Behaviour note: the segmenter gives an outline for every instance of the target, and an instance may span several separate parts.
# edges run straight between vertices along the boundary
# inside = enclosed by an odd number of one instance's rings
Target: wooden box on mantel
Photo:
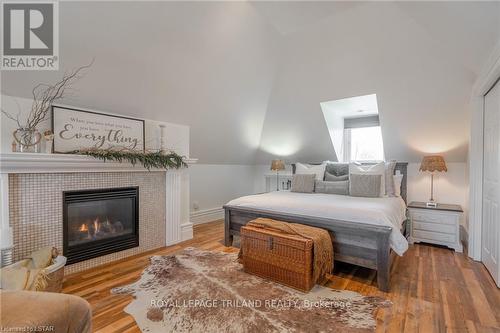
[[[240,233],[241,241],[241,246],[243,253],[242,260],[244,271],[302,291],[307,292],[314,286],[313,275],[313,241],[302,237],[283,233],[265,230],[250,226],[243,226]]]

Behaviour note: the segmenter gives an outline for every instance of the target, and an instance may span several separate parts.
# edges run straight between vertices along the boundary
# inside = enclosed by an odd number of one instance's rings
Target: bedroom
[[[498,164],[500,89],[500,2],[300,2],[41,1],[2,1],[0,191],[1,311],[2,328],[38,326],[57,331],[195,331],[364,331],[483,332],[500,330],[500,240]],[[293,240],[268,233],[253,244],[240,235],[243,225],[262,217],[284,222],[279,226],[330,237],[329,265],[319,265],[315,238],[306,260],[285,246]],[[261,246],[262,262],[251,269],[245,249],[239,264],[236,254],[247,246]],[[300,263],[315,266],[306,273],[309,293],[282,286],[302,282]],[[55,308],[72,300],[74,308],[63,316]],[[314,279],[316,264],[328,270],[322,281]],[[324,320],[311,320],[315,310]],[[48,255],[43,267],[36,264]],[[15,315],[22,308],[27,315]]]

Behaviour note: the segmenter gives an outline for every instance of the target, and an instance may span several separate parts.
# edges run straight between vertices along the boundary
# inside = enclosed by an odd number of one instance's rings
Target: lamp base
[[[429,201],[431,202],[427,202],[426,205],[428,207],[435,208],[437,207],[437,203],[434,201]]]

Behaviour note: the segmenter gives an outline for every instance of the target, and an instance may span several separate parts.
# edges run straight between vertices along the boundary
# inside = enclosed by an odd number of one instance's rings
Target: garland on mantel
[[[87,149],[83,150],[76,150],[67,153],[72,154],[87,155],[106,162],[107,160],[120,162],[121,163],[125,160],[129,162],[133,165],[140,163],[148,170],[152,168],[165,169],[177,169],[188,166],[183,157],[172,151],[167,153],[155,152],[140,152],[128,150],[113,150],[91,149]]]

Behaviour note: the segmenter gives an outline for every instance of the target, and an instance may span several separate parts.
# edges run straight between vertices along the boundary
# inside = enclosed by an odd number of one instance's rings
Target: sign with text
[[[2,48],[0,66],[1,70],[58,70],[59,57],[58,2],[56,1],[34,1],[32,2],[15,0],[17,1],[3,1],[1,5],[2,30]]]
[[[64,107],[52,106],[52,120],[54,136],[54,152],[67,152],[85,149],[129,149],[137,151],[144,151],[144,120],[122,117],[90,111],[81,110]]]

